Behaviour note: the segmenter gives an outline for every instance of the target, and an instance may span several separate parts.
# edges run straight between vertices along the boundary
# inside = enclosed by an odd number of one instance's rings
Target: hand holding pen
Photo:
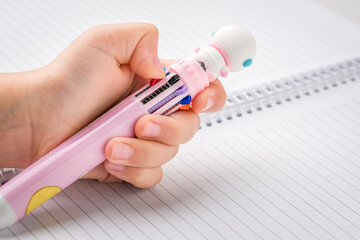
[[[159,61],[157,55],[158,31],[154,25],[137,23],[96,26],[80,36],[53,61],[48,65],[40,69],[24,73],[0,74],[1,94],[1,103],[7,106],[0,109],[1,123],[0,166],[26,168],[62,142],[77,132],[114,104],[120,101],[152,79],[161,78],[165,76],[164,68],[172,61],[168,60]],[[179,144],[186,142],[193,136],[199,125],[198,113],[202,111],[215,111],[221,109],[225,101],[226,95],[219,80],[215,80],[208,89],[194,99],[192,103],[192,111],[173,113],[171,117],[154,115],[147,115],[139,119],[136,125],[135,131],[137,138],[124,138],[120,136],[110,139],[106,146],[105,151],[107,160],[84,176],[84,178],[96,179],[102,182],[126,181],[143,188],[151,187],[161,180],[162,174],[161,166],[168,161],[176,154]],[[10,89],[15,81],[17,85],[15,89]],[[15,103],[10,101],[16,93]],[[12,114],[8,113],[13,110]]]
[[[85,33],[76,40],[50,64],[43,69],[22,73],[27,78],[37,76],[36,80],[27,82],[26,87],[15,89],[16,95],[11,98],[27,123],[15,129],[15,138],[23,130],[24,134],[22,140],[28,151],[18,152],[6,149],[13,161],[18,156],[28,160],[41,158],[0,188],[0,228],[8,226],[24,216],[81,177],[88,177],[107,182],[121,179],[130,182],[139,187],[149,187],[159,182],[162,175],[161,165],[176,155],[178,144],[188,141],[198,129],[199,119],[197,112],[221,109],[225,101],[225,93],[217,78],[219,75],[226,77],[229,71],[238,71],[250,66],[255,55],[256,47],[254,39],[247,30],[237,25],[230,25],[220,29],[212,36],[212,41],[205,48],[198,48],[193,56],[178,59],[163,70],[157,55],[157,30],[153,25],[138,24],[139,29],[134,32],[135,23],[122,25],[107,25],[94,28]],[[4,81],[19,87],[19,81],[10,73]],[[191,103],[193,98],[193,108],[186,112],[175,112]],[[105,114],[98,115],[115,103]],[[4,120],[6,124],[16,126],[12,122]],[[91,124],[87,125],[91,119],[95,119]],[[17,111],[10,109],[12,115]]]

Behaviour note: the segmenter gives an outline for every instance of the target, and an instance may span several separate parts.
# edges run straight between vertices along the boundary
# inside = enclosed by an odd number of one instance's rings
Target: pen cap
[[[228,25],[216,31],[213,35],[211,41],[209,45],[220,49],[216,49],[223,55],[224,59],[229,71],[233,72],[241,70],[251,65],[256,53],[256,43],[254,38],[250,32],[242,26],[238,25]]]
[[[229,71],[238,71],[250,66],[255,56],[256,50],[256,43],[254,38],[250,32],[243,27],[238,25],[228,25],[214,32],[211,41],[207,47],[196,49],[196,53],[193,57],[199,62],[204,63],[206,71],[209,75],[209,81],[216,79],[219,75],[226,77]]]

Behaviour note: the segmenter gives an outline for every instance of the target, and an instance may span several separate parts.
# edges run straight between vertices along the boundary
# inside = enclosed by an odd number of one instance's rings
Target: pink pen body
[[[87,172],[103,162],[106,158],[104,153],[107,141],[114,137],[134,137],[134,129],[136,122],[141,116],[151,113],[163,115],[168,115],[177,110],[183,104],[182,100],[186,97],[190,99],[209,85],[208,76],[195,59],[191,57],[180,59],[169,67],[170,71],[166,78],[159,80],[153,85],[146,85],[114,107],[79,132],[68,139],[0,188],[0,229],[12,224],[53,196],[74,182]]]
[[[14,211],[16,218],[9,216],[10,220],[15,222],[24,216],[29,206],[29,202],[35,192],[48,187],[57,187],[60,189],[64,189],[79,178],[85,173],[103,162],[106,158],[104,152],[106,142],[114,136],[134,137],[134,125],[139,117],[145,114],[144,109],[130,98],[127,98],[121,103],[102,116],[94,122],[61,144],[22,172],[1,188],[0,193],[0,198],[4,198],[9,205]],[[47,192],[45,190],[45,194],[52,194]],[[1,218],[5,217],[1,214]]]

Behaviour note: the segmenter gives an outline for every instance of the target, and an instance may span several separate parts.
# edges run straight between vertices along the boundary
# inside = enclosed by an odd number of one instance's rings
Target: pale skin
[[[80,130],[109,108],[123,99],[153,78],[161,78],[165,76],[162,65],[167,66],[171,60],[159,60],[157,53],[158,39],[158,30],[154,25],[142,23],[127,23],[96,26],[83,33],[49,64],[39,69],[27,72],[0,74],[0,167],[9,167],[26,168],[62,142]],[[162,166],[176,155],[179,145],[191,139],[199,127],[199,113],[216,111],[222,108],[227,97],[220,82],[217,78],[208,88],[196,96],[189,111],[179,111],[169,116],[145,115],[137,121],[135,128],[136,138],[116,137],[108,141],[104,150],[107,159],[83,177],[103,182],[125,181],[141,188],[149,188],[159,183],[162,177]]]

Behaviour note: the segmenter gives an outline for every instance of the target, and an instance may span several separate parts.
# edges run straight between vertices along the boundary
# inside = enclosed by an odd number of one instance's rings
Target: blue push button
[[[243,62],[243,67],[249,67],[252,63],[252,59],[248,59]]]
[[[165,66],[164,68],[163,66],[164,70],[166,73],[166,77],[167,76],[171,73],[168,71],[167,73],[166,70]]]
[[[187,96],[180,101],[181,106],[182,105],[186,105],[190,103],[191,102],[191,98],[189,95]]]

